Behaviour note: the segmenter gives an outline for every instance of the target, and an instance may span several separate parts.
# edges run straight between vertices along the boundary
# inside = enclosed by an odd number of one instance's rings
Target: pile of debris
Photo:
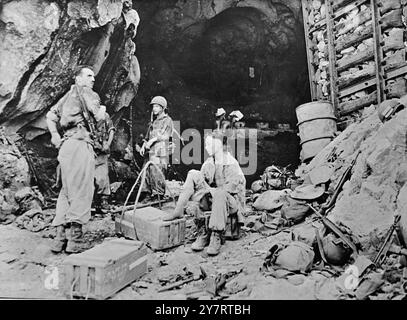
[[[375,293],[375,298],[392,299],[399,299],[406,296],[406,283],[402,273],[406,273],[407,212],[407,157],[407,109],[402,110],[386,122],[381,123],[376,110],[373,106],[366,109],[361,120],[351,125],[326,147],[307,165],[300,166],[295,172],[301,185],[292,187],[274,182],[265,185],[264,178],[267,174],[267,169],[261,180],[253,182],[251,199],[255,200],[252,206],[258,212],[255,231],[274,230],[264,234],[268,237],[287,232],[285,237],[273,237],[270,249],[264,263],[263,271],[271,275],[281,275],[281,269],[287,274],[294,272],[302,274],[317,270],[329,271],[333,276],[319,290],[336,291],[335,298],[348,298],[365,299]],[[347,282],[353,275],[354,269],[358,283],[353,286]],[[275,175],[278,171],[273,168]]]
[[[54,215],[50,212],[42,212],[45,205],[45,199],[37,187],[30,187],[30,182],[31,178],[29,165],[26,159],[17,146],[12,137],[6,135],[3,129],[0,127],[0,223],[5,224],[9,224],[13,222],[19,227],[35,232],[43,230],[50,225]]]

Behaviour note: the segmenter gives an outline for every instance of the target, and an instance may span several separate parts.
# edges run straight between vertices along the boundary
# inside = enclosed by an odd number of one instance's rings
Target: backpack
[[[282,207],[281,212],[281,216],[285,219],[296,224],[302,221],[303,221],[310,211],[311,210],[306,201],[298,200],[294,199],[289,196],[285,196],[285,201]]]

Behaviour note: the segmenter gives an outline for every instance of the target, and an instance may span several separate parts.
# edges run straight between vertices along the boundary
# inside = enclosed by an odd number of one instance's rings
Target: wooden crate
[[[64,271],[65,275],[64,286],[64,293],[69,297],[82,297],[96,299],[106,299],[129,284],[135,281],[147,272],[147,249],[143,242],[123,239],[114,239],[98,245],[93,248],[78,254],[73,254],[66,258],[64,262]]]
[[[185,239],[185,228],[186,222],[184,218],[172,220],[173,221],[163,221],[162,218],[166,213],[163,211],[153,207],[147,207],[138,209],[134,212],[131,210],[124,213],[123,218],[120,215],[115,218],[115,225],[116,233],[130,239],[136,239],[144,242],[154,250],[161,250],[181,245]]]

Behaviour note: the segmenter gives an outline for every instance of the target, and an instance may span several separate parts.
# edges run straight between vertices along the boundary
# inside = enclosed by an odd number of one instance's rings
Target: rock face
[[[0,36],[3,46],[1,50],[0,95],[0,119],[9,133],[19,130],[28,140],[46,132],[44,116],[48,110],[68,89],[73,80],[73,71],[78,64],[87,64],[93,66],[97,75],[96,82],[103,103],[107,105],[109,112],[116,111],[129,104],[135,95],[139,77],[139,69],[137,60],[134,55],[135,45],[125,31],[125,24],[122,14],[122,0],[53,1],[37,0],[31,1],[25,0],[21,1],[7,1],[2,4],[0,15]],[[109,59],[109,68],[104,66]],[[115,41],[110,39],[115,35]]]
[[[300,0],[275,1],[261,0],[206,0],[132,1],[141,19],[135,39],[122,13],[123,0],[6,0],[0,4],[0,122],[10,134],[17,132],[24,136],[34,153],[39,154],[41,158],[36,165],[45,180],[54,175],[55,154],[50,145],[44,115],[67,91],[73,81],[73,71],[78,64],[92,65],[96,74],[95,88],[119,130],[127,133],[117,137],[113,143],[113,156],[118,160],[122,155],[131,135],[128,120],[131,116],[135,125],[133,135],[145,133],[147,122],[151,117],[148,103],[153,95],[163,95],[168,99],[172,119],[181,121],[181,131],[187,128],[213,128],[213,112],[222,105],[229,112],[238,108],[244,113],[247,126],[272,128],[281,123],[296,123],[294,108],[309,99],[305,51]],[[259,173],[279,156],[279,150],[284,149],[284,161],[277,163],[283,165],[294,164],[298,157],[297,137],[293,134],[287,138],[260,141],[259,148],[266,150],[259,165]]]
[[[359,150],[361,151],[351,178],[345,185],[329,218],[343,223],[359,236],[365,249],[369,249],[370,241],[373,237],[384,233],[392,224],[394,214],[399,213],[402,217],[401,222],[405,239],[407,239],[407,212],[406,201],[407,161],[406,154],[407,110],[400,111],[393,119],[381,124],[374,107],[365,110],[363,121],[351,125],[315,157],[307,167],[306,171],[316,168],[327,163],[335,147],[334,156],[338,157],[333,163],[336,169],[332,179],[331,186],[335,186],[346,168]]]
[[[26,160],[15,145],[8,140],[4,134],[2,129],[0,129],[0,223],[5,222],[12,222],[12,216],[19,208],[19,207],[14,196],[16,192],[22,188],[29,186],[31,178],[28,164]]]

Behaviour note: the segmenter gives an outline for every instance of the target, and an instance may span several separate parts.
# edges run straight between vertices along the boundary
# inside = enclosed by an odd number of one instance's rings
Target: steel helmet
[[[164,97],[160,96],[156,96],[151,100],[150,105],[157,104],[164,108],[164,109],[167,108],[167,101]]]
[[[377,110],[379,118],[382,122],[384,122],[389,119],[398,111],[404,107],[399,101],[398,99],[389,99],[391,100],[386,100],[381,103],[380,104]]]

